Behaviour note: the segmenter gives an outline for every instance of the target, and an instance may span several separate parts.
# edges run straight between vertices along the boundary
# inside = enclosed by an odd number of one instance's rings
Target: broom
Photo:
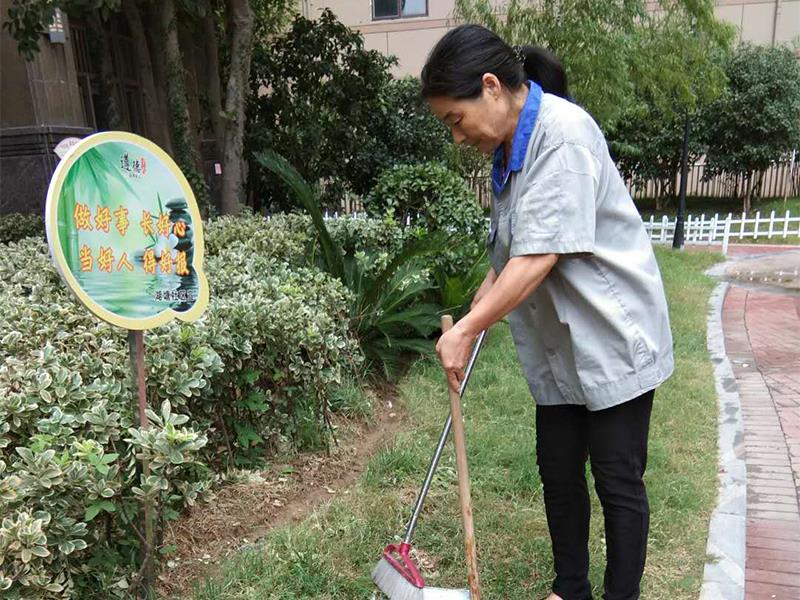
[[[459,392],[450,391],[451,410],[441,434],[402,543],[388,545],[381,559],[372,572],[372,580],[390,600],[480,600],[476,552],[472,522],[472,512],[460,400],[463,396],[487,331],[482,331],[475,342]],[[411,541],[424,501],[428,493],[433,475],[437,467],[451,427],[454,428],[460,501],[462,508],[470,590],[427,587],[416,566],[410,557]],[[442,328],[445,332],[453,326],[452,316],[447,315],[442,318]]]

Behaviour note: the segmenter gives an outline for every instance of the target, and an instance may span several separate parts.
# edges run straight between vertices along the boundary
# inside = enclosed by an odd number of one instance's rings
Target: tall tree
[[[166,104],[162,102],[157,91],[153,65],[142,15],[137,0],[123,0],[122,7],[133,41],[133,47],[144,97],[145,105],[153,108],[144,111],[145,126],[148,137],[169,153],[172,153],[172,146],[166,118]]]
[[[447,131],[430,113],[419,94],[419,82],[414,80],[393,80],[390,70],[396,59],[365,48],[363,36],[340,22],[327,8],[316,21],[297,16],[288,30],[267,44],[256,43],[252,70],[247,143],[249,155],[271,148],[280,153],[310,182],[324,184],[322,199],[329,206],[340,207],[344,193],[367,194],[382,170],[398,162],[414,162],[441,158],[448,138]],[[278,180],[258,164],[253,162],[249,182],[256,202],[265,202],[278,209],[291,208],[291,198]]]
[[[92,11],[87,14],[87,19],[91,33],[89,40],[90,53],[93,61],[99,66],[100,71],[99,84],[100,92],[99,96],[102,121],[108,129],[119,129],[124,126],[119,104],[119,91],[115,81],[113,59],[110,36],[101,16],[98,11]]]
[[[692,28],[715,45],[725,45],[731,31],[713,18],[713,0],[663,0],[657,5],[658,11],[648,10],[650,3],[645,0],[543,0],[536,2],[528,0],[509,0],[502,15],[490,0],[456,0],[456,16],[462,20],[482,24],[493,30],[511,44],[538,44],[548,47],[564,62],[570,81],[571,90],[577,101],[588,109],[607,132],[612,130],[627,109],[637,102],[637,90],[649,90],[651,100],[665,106],[678,101],[674,96],[677,89],[685,99],[695,77],[693,66],[681,61],[682,52],[676,58],[657,52],[652,40],[652,33],[665,30],[680,31],[679,24],[686,30]],[[670,50],[680,49],[676,44]]]
[[[225,115],[226,119],[223,149],[223,176],[221,210],[222,214],[234,214],[238,212],[244,197],[246,165],[242,158],[244,134],[246,97],[249,86],[249,76],[253,43],[254,15],[248,0],[226,0],[231,37],[231,48],[225,102]]]
[[[620,117],[607,133],[612,150],[623,173],[637,184],[643,185],[653,180],[656,184],[656,207],[661,210],[663,201],[675,197],[678,172],[681,164],[685,123],[687,119],[694,120],[698,112],[725,91],[726,81],[724,63],[733,33],[731,29],[720,24],[702,24],[703,20],[713,19],[712,13],[696,10],[693,14],[678,3],[652,15],[637,27],[637,60],[630,66],[634,92],[631,101],[620,113]],[[706,151],[699,135],[693,133],[688,140],[688,163],[692,163]]]
[[[174,0],[160,0],[158,4],[159,24],[159,34],[164,43],[164,53],[163,58],[166,70],[166,84],[169,114],[169,121],[174,147],[175,159],[184,171],[195,172],[199,162],[199,158],[195,140],[191,130],[184,71],[184,62],[179,42],[177,16]]]
[[[727,175],[742,183],[743,210],[749,211],[759,194],[764,171],[775,162],[787,159],[792,150],[800,146],[800,66],[791,49],[785,46],[771,47],[743,44],[727,61],[726,68],[729,84],[725,93],[705,110],[700,121],[708,147],[706,169],[706,176]]]
[[[217,20],[217,15],[209,0],[199,0],[198,5],[199,17],[202,21],[202,28],[205,56],[206,74],[209,118],[220,155],[224,153],[223,149],[225,134],[222,99],[219,48]]]

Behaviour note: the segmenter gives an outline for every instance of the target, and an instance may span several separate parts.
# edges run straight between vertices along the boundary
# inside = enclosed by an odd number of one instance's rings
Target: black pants
[[[552,590],[565,600],[583,600],[592,598],[588,577],[589,561],[588,545],[590,514],[590,502],[585,475],[585,461],[589,456],[597,493],[603,507],[607,550],[603,597],[607,600],[630,600],[639,598],[641,579],[645,563],[649,523],[649,506],[643,478],[646,466],[649,424],[654,392],[650,391],[635,399],[605,410],[590,412],[585,407],[572,405],[536,406],[537,458],[540,476],[543,483],[546,513],[552,544],[556,577]]]

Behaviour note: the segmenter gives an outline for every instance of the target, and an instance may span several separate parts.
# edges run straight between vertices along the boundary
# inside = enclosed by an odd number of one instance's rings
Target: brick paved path
[[[723,325],[727,353],[737,379],[744,421],[747,474],[747,536],[745,594],[747,600],[773,599],[782,600],[800,600],[800,295],[748,288],[733,283],[729,288],[723,308]]]

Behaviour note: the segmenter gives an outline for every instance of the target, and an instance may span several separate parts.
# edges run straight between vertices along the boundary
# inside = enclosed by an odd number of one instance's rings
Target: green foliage
[[[731,38],[731,28],[715,21],[712,0],[662,0],[660,12],[649,11],[645,0],[610,2],[603,0],[545,0],[533,3],[522,0],[509,0],[501,19],[490,0],[456,0],[457,16],[465,21],[483,24],[496,32],[510,44],[538,44],[549,48],[562,60],[569,76],[571,92],[578,102],[589,110],[604,130],[611,131],[644,91],[662,112],[690,108],[696,97],[708,95],[701,87],[718,85],[717,77],[698,77],[698,71],[706,74],[713,49],[726,46]],[[695,38],[688,39],[690,31],[695,31]]]
[[[361,262],[366,273],[371,274],[386,268],[391,260],[400,253],[407,242],[414,236],[419,234],[419,230],[415,228],[407,228],[402,226],[393,218],[389,215],[385,215],[381,218],[363,218],[359,216],[346,215],[335,219],[326,220],[326,226],[334,242],[341,248],[346,260],[354,258]]]
[[[341,249],[334,244],[323,221],[323,214],[319,208],[318,199],[311,187],[296,170],[282,155],[271,150],[260,154],[257,158],[258,163],[280,178],[290,190],[301,207],[307,211],[311,218],[321,245],[326,270],[334,277],[344,281],[344,267]]]
[[[685,116],[663,113],[656,106],[643,103],[626,111],[626,118],[619,123],[610,142],[619,169],[624,178],[633,180],[634,184],[643,186],[654,180],[658,188],[657,197],[675,198],[677,194],[675,183],[681,165],[685,120]],[[692,133],[689,139],[689,165],[693,164],[705,151],[706,147],[703,143],[700,135]]]
[[[416,221],[418,217],[428,230],[439,230],[450,228],[471,233],[476,233],[483,228],[483,212],[476,200],[474,194],[459,175],[438,163],[429,162],[417,164],[401,164],[384,171],[379,177],[372,191],[363,201],[368,214],[377,216],[389,213],[398,221],[403,222],[408,218]]]
[[[325,205],[338,206],[345,191],[363,195],[371,188],[378,173],[397,160],[413,162],[442,156],[447,140],[447,131],[429,112],[418,92],[419,86],[415,79],[394,80],[389,72],[396,59],[365,49],[362,35],[339,22],[330,10],[326,8],[316,22],[297,15],[288,31],[268,44],[254,47],[246,143],[248,155],[272,149],[279,152],[312,184],[322,180],[325,184],[321,196]],[[260,168],[256,160],[251,166],[249,182],[255,197],[275,208],[286,209],[293,196],[285,193],[279,178]]]
[[[0,258],[0,508],[0,584],[6,597],[124,597],[138,568],[140,541],[135,531],[143,501],[154,498],[161,527],[206,491],[212,469],[258,463],[271,450],[297,444],[324,442],[330,392],[358,372],[362,357],[350,332],[347,309],[353,300],[343,286],[322,273],[277,262],[296,249],[295,264],[302,262],[304,245],[290,233],[258,236],[259,231],[301,221],[295,216],[257,227],[252,216],[241,225],[226,217],[209,227],[216,247],[205,265],[214,289],[207,314],[192,324],[173,322],[145,334],[148,403],[161,410],[149,412],[150,429],[137,428],[126,338],[122,332],[97,320],[71,296],[52,266],[45,242],[31,238],[1,247]],[[136,456],[150,459],[150,476],[138,472]],[[275,241],[275,255],[260,252]]]
[[[295,266],[303,266],[308,264],[308,256],[312,253],[316,240],[309,216],[295,213],[273,215],[268,221],[265,217],[244,210],[239,216],[224,216],[205,222],[204,233],[206,252],[208,256],[217,256],[225,250],[235,246],[269,259]]]
[[[331,410],[336,413],[351,417],[362,418],[366,418],[370,416],[372,405],[372,399],[362,384],[357,378],[351,376],[343,378],[342,383],[330,391],[329,402]]]
[[[389,214],[402,222],[409,218],[422,224],[429,231],[447,232],[452,242],[444,251],[427,259],[426,263],[438,288],[437,302],[459,315],[464,313],[487,270],[482,267],[484,251],[483,236],[486,228],[484,214],[473,193],[458,174],[437,163],[422,163],[414,165],[398,165],[382,173],[371,193],[365,200],[365,206],[368,212],[374,214]]]
[[[657,16],[649,18],[637,32],[640,59],[633,63],[634,85],[632,101],[622,110],[621,117],[607,135],[622,174],[641,186],[652,180],[657,182],[661,196],[676,197],[675,180],[681,164],[685,120],[700,111],[724,91],[726,83],[724,62],[731,38],[731,30],[718,24],[697,25],[711,18],[706,9],[691,11],[678,2]],[[693,133],[689,139],[689,161],[690,165],[706,151],[700,135]]]
[[[422,353],[432,351],[432,344],[427,338],[437,329],[439,305],[431,303],[419,303],[419,297],[432,289],[433,285],[419,262],[419,257],[440,253],[445,247],[445,240],[440,232],[427,233],[424,229],[418,228],[405,238],[403,244],[393,256],[379,255],[380,260],[386,260],[386,266],[379,269],[371,268],[372,256],[357,251],[354,255],[345,256],[342,246],[333,240],[311,187],[285,158],[275,152],[269,151],[257,155],[256,159],[260,165],[281,178],[294,194],[297,202],[303,206],[310,215],[322,248],[320,266],[328,273],[340,280],[353,294],[350,314],[352,321],[351,327],[369,363],[381,367],[387,375],[392,375],[405,352]]]
[[[435,264],[432,270],[432,274],[437,284],[439,296],[438,300],[448,314],[451,314],[457,321],[468,312],[475,294],[485,278],[490,266],[485,250],[478,254],[478,243],[471,243],[469,252],[464,254],[468,257],[474,257],[471,265],[460,270],[453,270],[448,263],[441,264]]]
[[[46,31],[54,18],[56,9],[77,14],[81,14],[89,10],[98,10],[103,20],[107,19],[110,13],[120,10],[121,0],[13,0],[4,19],[3,28],[8,30],[12,37],[17,41],[19,53],[28,60],[32,59],[39,50],[39,43],[42,31]]]
[[[750,177],[754,172],[764,170],[774,162],[784,160],[791,151],[800,145],[800,66],[789,47],[771,47],[742,44],[726,63],[726,73],[730,83],[727,92],[704,111],[701,120],[708,149],[705,175],[709,177],[723,173],[744,177],[746,197],[753,198],[761,180]]]
[[[283,30],[287,27],[290,22],[293,13],[297,11],[297,3],[293,0],[249,0],[251,8],[254,14],[254,40],[256,44],[265,43],[270,43],[270,37]]]
[[[43,218],[39,215],[34,214],[30,214],[10,213],[12,214],[0,215],[0,244],[5,244],[19,241],[24,238],[29,237],[35,237],[44,238],[45,234],[45,227]]]
[[[391,79],[383,90],[384,96],[381,100],[383,109],[380,114],[380,124],[373,135],[377,135],[386,148],[384,167],[396,163],[411,163],[429,160],[438,160],[445,156],[451,144],[449,131],[432,113],[420,93],[420,80],[415,77],[407,76],[401,79]]]
[[[344,373],[356,373],[362,360],[356,344],[349,331],[348,308],[352,301],[350,293],[337,281],[315,269],[291,268],[270,258],[255,254],[243,244],[225,250],[208,261],[209,278],[213,275],[215,300],[208,317],[208,340],[228,368],[210,382],[212,388],[193,404],[192,414],[199,418],[202,414],[211,423],[226,422],[226,427],[217,433],[218,448],[240,465],[255,461],[268,449],[286,449],[301,428],[302,414],[313,414],[323,426],[327,416],[327,393],[340,382]],[[231,440],[230,429],[235,430],[238,441]],[[229,403],[219,403],[218,398],[230,398]]]
[[[306,180],[315,182],[322,178],[331,178],[330,194],[340,193],[345,182],[359,193],[367,187],[371,174],[380,163],[374,138],[368,133],[380,117],[380,97],[390,78],[389,68],[395,61],[375,51],[364,50],[363,37],[338,21],[327,8],[316,22],[297,15],[290,29],[270,45],[256,46],[253,51],[246,146],[250,152],[276,149],[296,166]],[[279,205],[284,196],[276,178],[266,175],[254,164],[251,170],[251,184],[259,197],[271,198]]]
[[[384,269],[372,271],[366,267],[369,261],[357,256],[347,261],[346,280],[355,297],[352,311],[353,321],[352,328],[370,365],[380,366],[387,377],[393,377],[406,354],[430,354],[435,347],[429,338],[439,327],[440,306],[436,303],[420,301],[434,286],[419,257],[440,250],[443,244],[441,237],[429,235],[425,238],[413,239],[406,243],[401,251]]]
[[[212,204],[210,194],[210,189],[204,178],[197,167],[193,163],[181,162],[179,165],[191,188],[194,194],[200,211],[203,218],[213,217],[216,213],[216,208]],[[179,147],[183,142],[175,146]]]
[[[688,114],[692,115],[719,96],[724,90],[727,82],[724,70],[724,61],[731,48],[736,29],[715,19],[713,2],[685,0],[677,1],[661,1],[661,11],[648,11],[646,20],[639,21],[633,34],[636,40],[635,53],[629,66],[634,88],[633,107],[644,104],[652,108],[652,117],[674,121]],[[624,124],[629,120],[625,106],[618,122]]]
[[[451,143],[446,146],[444,160],[447,167],[451,170],[457,173],[469,181],[472,181],[479,177],[487,176],[491,168],[491,158],[483,154],[475,148],[471,146],[458,145]]]

